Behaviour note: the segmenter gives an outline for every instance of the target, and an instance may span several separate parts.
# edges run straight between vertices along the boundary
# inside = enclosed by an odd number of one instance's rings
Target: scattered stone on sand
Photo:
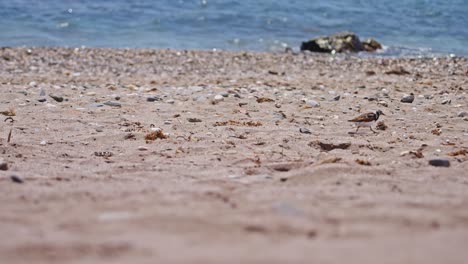
[[[374,39],[369,39],[363,42],[361,42],[359,38],[355,33],[349,32],[341,32],[329,36],[319,37],[306,42],[302,42],[300,49],[303,51],[308,50],[306,51],[329,53],[351,53],[363,51],[374,51],[378,49],[382,48],[381,44]]]
[[[45,98],[40,98],[36,101],[41,102],[45,102],[48,100]]]
[[[24,183],[24,180],[20,177],[16,175],[12,175],[11,177],[10,175],[10,179],[15,183],[21,184]]]
[[[364,50],[368,52],[373,52],[377,50],[382,49],[382,45],[376,40],[372,38],[369,38],[362,42],[362,43]]]
[[[441,103],[442,105],[451,104],[451,100],[449,99],[444,99]]]
[[[378,121],[376,125],[376,129],[378,130],[382,130],[383,131],[387,129],[389,127],[383,122],[385,121]]]
[[[220,94],[216,95],[215,95],[212,101],[213,104],[217,104],[223,101],[224,101],[224,96]]]
[[[159,97],[155,96],[150,96],[145,99],[149,102],[154,102],[163,100]]]
[[[409,94],[411,95],[406,95],[401,98],[400,102],[405,103],[412,103],[414,100],[414,94],[412,93]]]
[[[47,141],[43,140],[39,143],[39,144],[43,146],[45,146],[47,143]]]
[[[94,152],[94,155],[98,157],[103,157],[108,158],[113,156],[113,153],[108,151],[97,151],[99,152]]]
[[[52,94],[48,95],[57,102],[63,102],[64,100],[63,96]]]
[[[0,170],[6,171],[7,169],[8,171],[8,163],[6,162],[2,159],[0,159]]]
[[[429,164],[436,167],[450,167],[450,161],[446,159],[431,159],[430,161],[429,159]]]
[[[143,146],[139,146],[137,149],[140,151],[146,151],[149,149],[147,147]]]
[[[307,134],[311,134],[311,131],[309,129],[305,128],[301,128],[299,129],[300,133]]]
[[[378,105],[385,106],[383,107],[388,107],[388,103],[385,101],[382,100],[378,102]]]
[[[121,103],[112,101],[108,101],[103,103],[104,105],[114,107],[119,108],[121,107]]]
[[[334,97],[333,100],[335,101],[339,101],[341,97],[342,96],[338,95]]]
[[[321,106],[320,105],[317,101],[310,99],[308,100],[306,100],[306,105],[304,106],[312,108],[317,107]]]
[[[191,123],[203,122],[202,121],[202,120],[198,118],[187,118],[187,121]]]
[[[468,116],[468,112],[466,111],[462,111],[457,114],[458,117],[463,117],[461,118],[466,117]]]

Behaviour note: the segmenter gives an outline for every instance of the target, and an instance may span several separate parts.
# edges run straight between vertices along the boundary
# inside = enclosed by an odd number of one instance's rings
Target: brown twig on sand
[[[10,143],[12,135],[12,129],[11,127],[8,135],[7,142]],[[10,123],[14,123],[14,119],[10,116],[11,117],[7,117],[4,121],[5,122],[9,120],[10,120]]]

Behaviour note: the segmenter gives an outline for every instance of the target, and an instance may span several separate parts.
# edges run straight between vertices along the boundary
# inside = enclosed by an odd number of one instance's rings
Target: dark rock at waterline
[[[323,37],[319,37],[302,43],[301,46],[301,51],[308,50],[308,51],[330,53],[334,51],[338,53],[345,53],[365,51],[369,51],[371,52],[382,48],[380,43],[374,39],[370,38],[363,42],[360,41],[359,37],[355,34],[351,32],[343,32],[332,35]]]
[[[368,39],[362,42],[363,47],[365,51],[369,52],[373,52],[379,49],[382,49],[382,45],[376,40],[372,38],[368,38]]]

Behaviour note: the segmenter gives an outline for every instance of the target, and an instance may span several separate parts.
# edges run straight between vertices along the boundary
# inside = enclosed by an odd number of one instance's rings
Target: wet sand
[[[93,263],[115,261],[122,263],[340,263],[466,263],[468,238],[468,125],[468,58],[363,58],[341,55],[293,54],[127,49],[3,48],[0,52],[0,111],[3,115],[0,130],[0,228],[0,260],[5,263]],[[373,133],[365,127],[354,135],[355,127],[347,120],[378,108],[386,114],[380,118],[388,128]],[[436,167],[428,164],[433,158],[449,161],[450,167]],[[401,97],[414,93],[413,103],[401,103]],[[10,114],[13,120],[3,121]]]

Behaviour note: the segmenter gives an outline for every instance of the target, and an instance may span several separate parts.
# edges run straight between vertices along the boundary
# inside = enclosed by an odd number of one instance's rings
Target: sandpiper
[[[380,115],[384,115],[384,114],[381,110],[377,110],[375,113],[373,112],[366,113],[362,114],[355,118],[347,121],[356,123],[357,128],[355,132],[353,133],[357,133],[360,127],[369,127],[372,132],[377,133],[372,129],[372,125],[379,119]]]

